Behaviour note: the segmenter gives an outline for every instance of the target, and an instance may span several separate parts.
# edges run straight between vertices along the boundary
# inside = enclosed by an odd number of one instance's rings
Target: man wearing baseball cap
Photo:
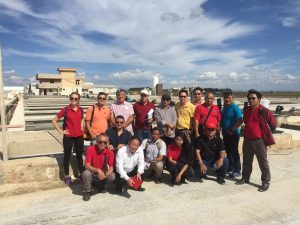
[[[205,128],[205,137],[203,138],[198,137],[195,143],[194,147],[197,161],[197,165],[195,169],[195,175],[199,174],[202,183],[202,178],[206,176],[207,169],[210,167],[214,167],[216,169],[217,179],[216,181],[220,184],[225,184],[225,175],[229,165],[229,161],[225,156],[225,147],[223,142],[221,138],[216,135],[217,125],[213,123],[208,123]]]

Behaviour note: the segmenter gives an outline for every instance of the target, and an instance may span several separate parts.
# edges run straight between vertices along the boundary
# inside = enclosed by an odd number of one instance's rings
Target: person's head
[[[162,107],[166,107],[170,105],[171,99],[170,95],[164,94],[163,96],[162,94],[161,103]]]
[[[161,136],[161,131],[158,127],[154,127],[153,129],[152,127],[151,133],[152,141],[154,141],[154,142],[158,140]]]
[[[140,141],[138,137],[136,136],[132,136],[129,141],[128,144],[129,151],[133,154],[136,152],[139,147],[140,143]]]
[[[216,124],[210,123],[212,124],[207,124],[205,127],[205,133],[208,139],[210,139],[216,136],[216,132],[217,128]]]
[[[194,101],[197,102],[201,102],[203,93],[203,89],[199,87],[197,87],[193,89]]]
[[[259,106],[262,96],[262,94],[258,91],[254,89],[252,89],[248,91],[247,97],[249,104],[251,108],[255,108]]]
[[[125,120],[125,119],[122,115],[118,115],[117,117],[116,115],[115,121],[115,125],[118,131],[119,130],[120,130],[124,128]]]
[[[96,138],[97,147],[98,151],[102,152],[107,146],[109,144],[109,140],[108,136],[104,133],[100,133],[102,134],[99,134]]]
[[[123,103],[125,101],[126,95],[126,91],[123,89],[118,89],[116,93],[117,100],[119,103]]]
[[[186,135],[184,132],[182,132],[178,133],[175,137],[175,143],[178,147],[182,147],[183,145],[187,140]]]
[[[102,106],[105,104],[107,97],[106,93],[102,92],[99,92],[97,98],[98,104]]]
[[[141,102],[144,103],[148,102],[149,100],[149,94],[147,90],[142,90],[140,93],[141,98]]]
[[[207,92],[205,96],[205,103],[210,106],[211,105],[213,105],[215,98],[214,94],[211,92]]]
[[[188,91],[185,89],[181,89],[179,92],[179,100],[181,104],[185,104],[188,100]]]
[[[224,103],[226,105],[231,105],[233,102],[233,96],[234,98],[233,92],[229,91],[223,93]]]
[[[70,104],[74,106],[79,104],[80,98],[80,94],[77,92],[72,92],[69,96],[70,100]]]

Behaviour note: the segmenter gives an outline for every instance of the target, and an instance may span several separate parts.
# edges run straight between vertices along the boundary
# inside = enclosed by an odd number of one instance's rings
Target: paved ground
[[[164,183],[156,185],[152,182],[146,182],[142,185],[147,189],[144,193],[129,191],[132,197],[128,199],[109,193],[94,195],[89,202],[83,202],[81,194],[82,190],[81,185],[75,185],[72,189],[68,187],[16,196],[0,198],[0,224],[4,225],[25,224],[130,224],[241,224],[285,224],[296,225],[300,224],[300,165],[300,149],[292,151],[284,151],[280,153],[268,155],[271,166],[272,180],[270,191],[263,193],[258,192],[255,184],[260,184],[260,173],[256,162],[250,185],[236,186],[233,181],[227,180],[226,185],[222,186],[211,180],[207,180],[203,183],[193,182],[179,186],[171,187]]]

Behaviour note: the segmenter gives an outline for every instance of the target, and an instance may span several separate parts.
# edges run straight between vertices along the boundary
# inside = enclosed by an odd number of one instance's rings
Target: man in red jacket
[[[260,101],[262,97],[261,93],[253,89],[248,91],[247,98],[250,106],[245,109],[243,118],[245,125],[244,132],[243,155],[243,164],[242,179],[235,184],[240,184],[249,183],[250,176],[252,171],[252,166],[254,155],[255,153],[262,175],[261,174],[262,185],[258,189],[258,191],[263,192],[268,190],[270,183],[271,176],[270,171],[269,164],[267,158],[267,146],[275,144],[271,131],[276,128],[277,123],[271,111],[260,104]]]

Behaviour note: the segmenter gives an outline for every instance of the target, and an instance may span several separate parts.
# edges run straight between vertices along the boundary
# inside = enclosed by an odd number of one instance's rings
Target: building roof
[[[60,67],[56,69],[58,70],[56,71],[62,72],[60,71],[67,72],[75,72],[78,70],[74,68],[68,68]]]
[[[102,85],[96,84],[95,83],[94,88],[117,88],[117,86],[113,85],[104,85],[106,84]]]
[[[36,76],[36,80],[43,79],[61,79],[61,75],[59,74],[50,74],[42,73],[38,73]]]

